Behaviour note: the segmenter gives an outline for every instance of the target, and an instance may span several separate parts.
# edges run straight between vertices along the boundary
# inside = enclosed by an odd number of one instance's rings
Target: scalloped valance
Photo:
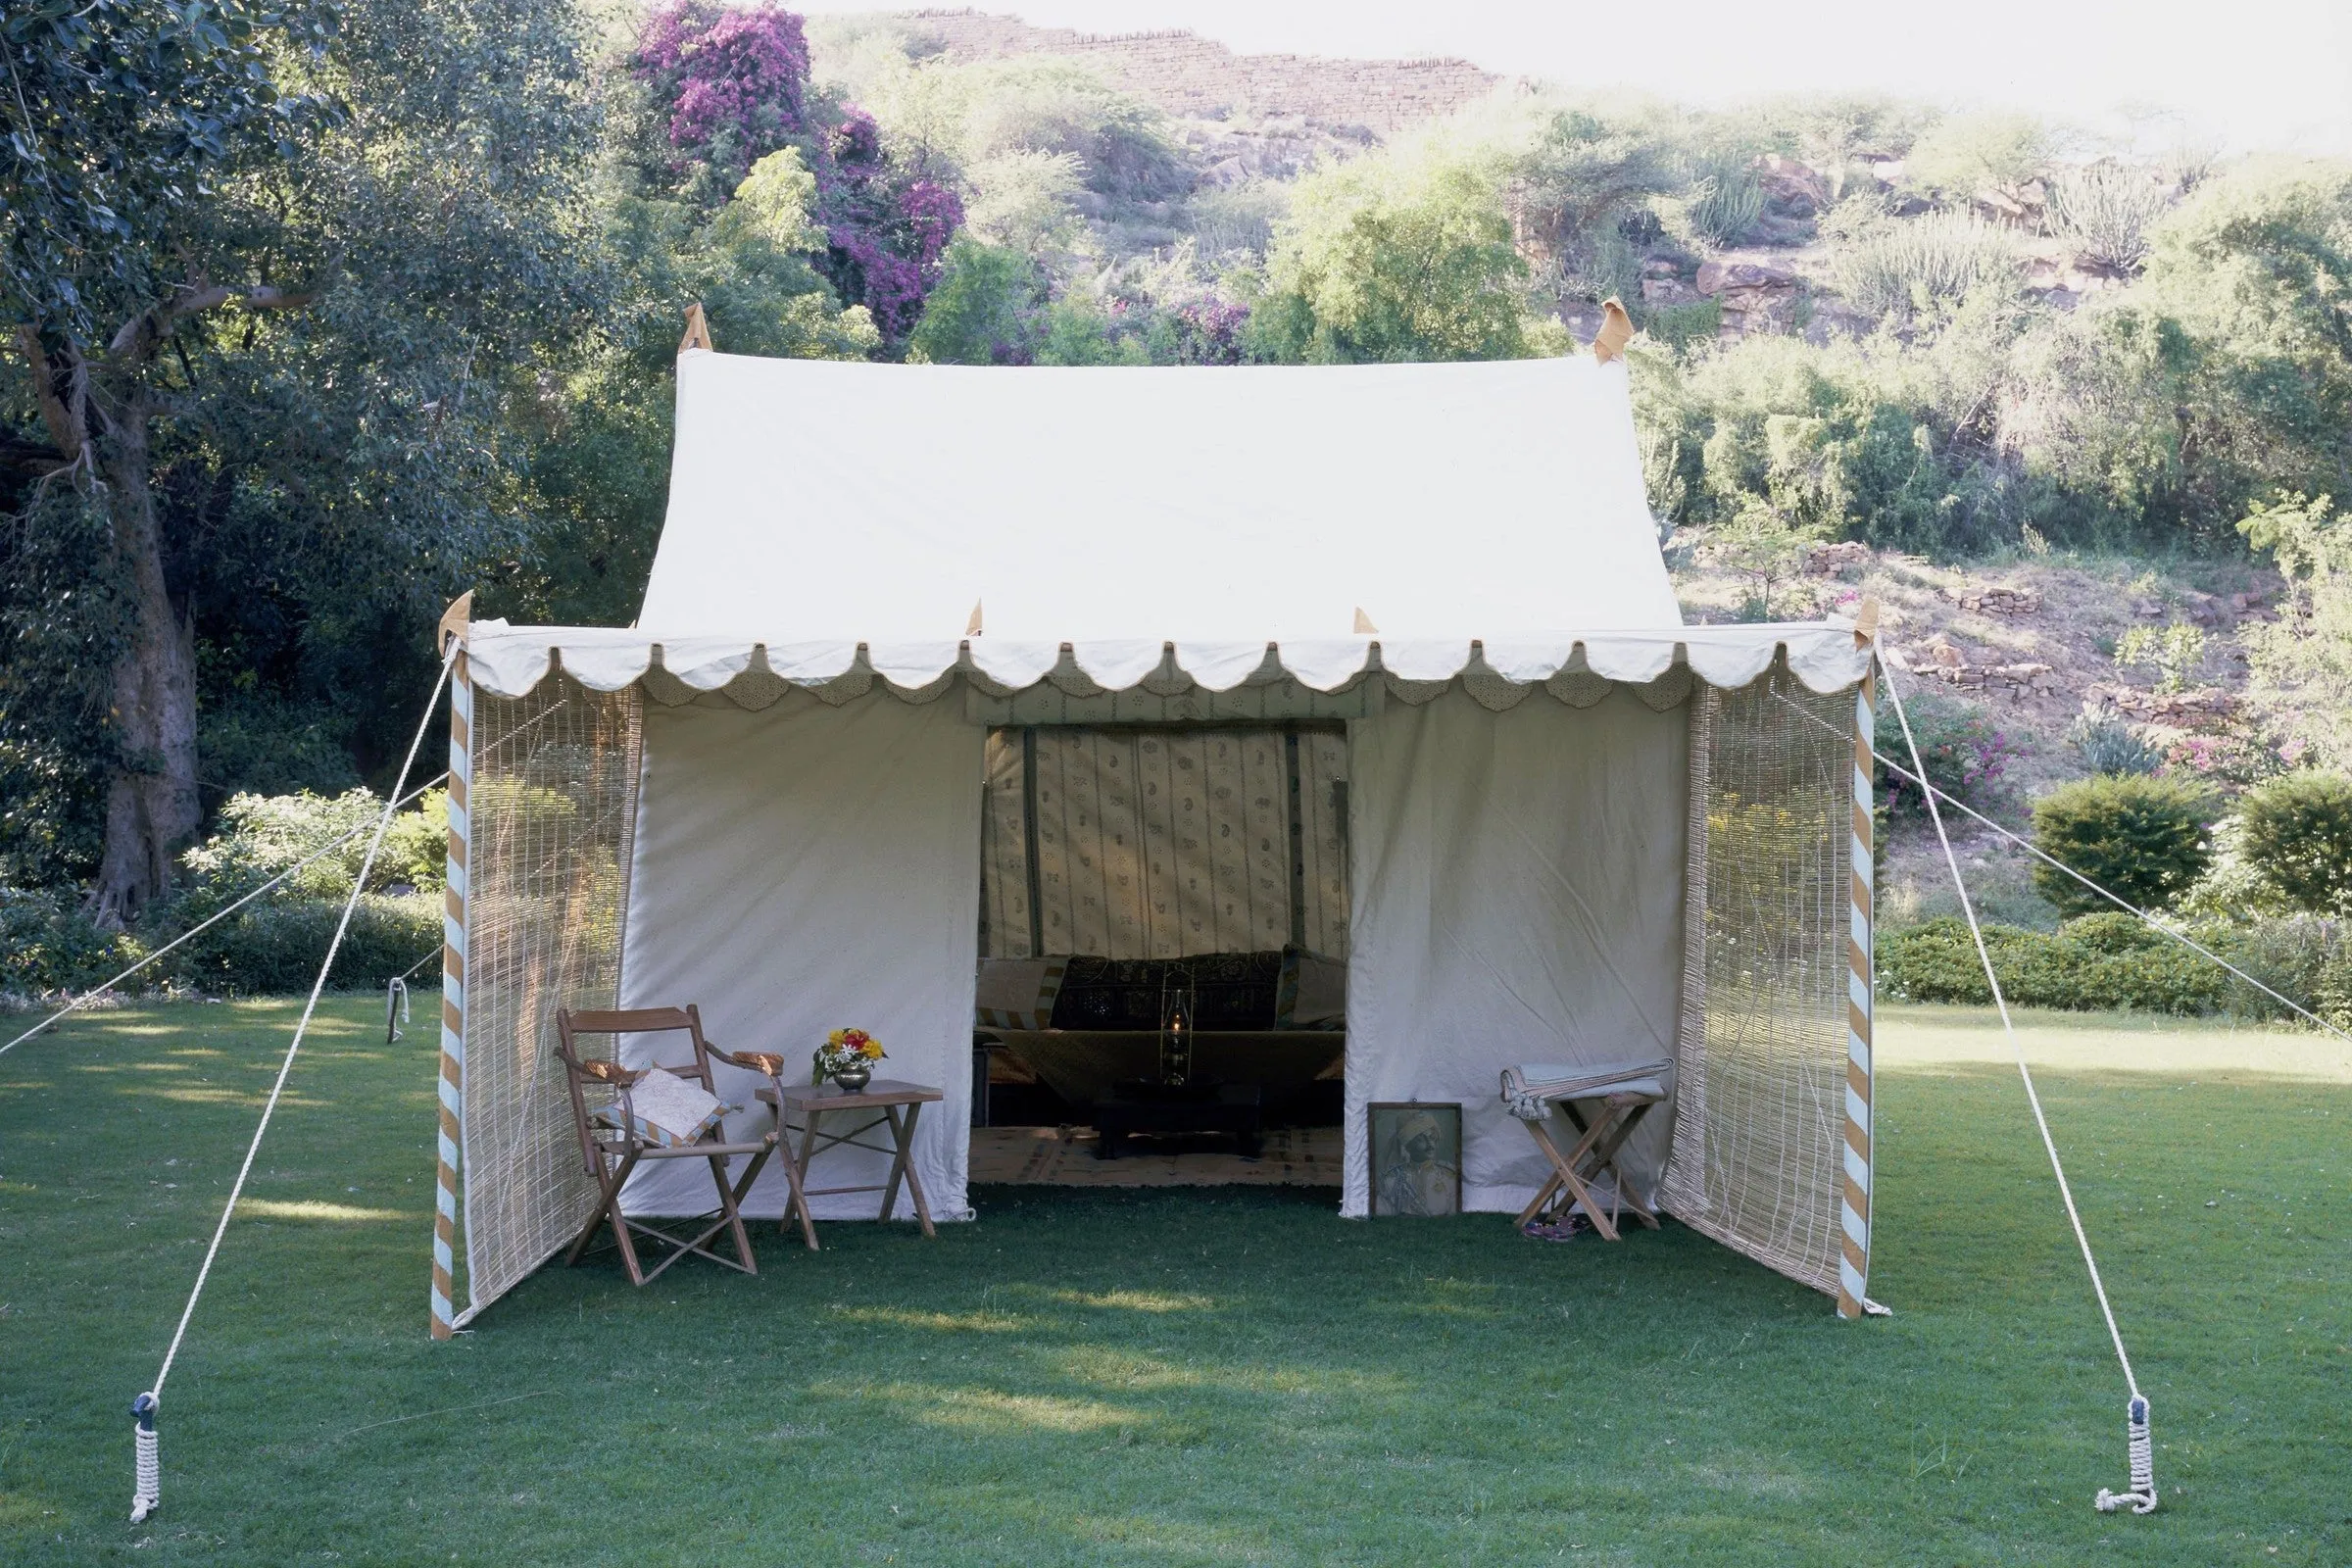
[[[611,692],[641,683],[660,701],[684,701],[702,693],[737,693],[763,707],[757,694],[796,686],[837,703],[862,696],[877,683],[901,698],[920,701],[944,695],[959,675],[985,695],[1004,697],[1046,683],[1073,697],[1141,689],[1163,697],[1292,680],[1311,692],[1339,693],[1375,674],[1407,701],[1460,679],[1468,690],[1604,681],[1646,686],[1680,667],[1718,689],[1745,687],[1779,660],[1810,690],[1826,693],[1854,685],[1868,668],[1869,649],[1845,622],[1757,624],[1476,639],[1386,639],[1374,636],[1275,642],[1020,641],[976,637],[956,642],[871,643],[843,640],[778,643],[711,636],[665,637],[646,631],[586,627],[516,627],[494,619],[469,626],[468,650],[472,683],[491,694],[513,697],[529,692],[557,666],[592,690]]]

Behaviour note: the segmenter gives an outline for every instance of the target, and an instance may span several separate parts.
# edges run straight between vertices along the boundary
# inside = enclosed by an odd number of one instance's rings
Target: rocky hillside
[[[1181,121],[1295,119],[1347,135],[1383,137],[1405,126],[1449,113],[1487,94],[1502,77],[1459,59],[1363,61],[1285,54],[1245,55],[1185,30],[1107,35],[1033,26],[1017,18],[965,10],[923,10],[900,15],[911,31],[953,58],[975,61],[1033,53],[1081,58],[1112,83]]]
[[[2233,563],[2204,563],[2185,572],[2120,559],[1944,565],[1849,542],[1817,547],[1795,580],[1774,584],[1768,612],[1777,619],[1851,613],[1865,596],[1880,604],[1883,647],[1908,701],[1949,699],[1984,709],[2010,752],[1984,803],[2005,825],[2023,831],[2031,800],[2056,783],[2092,770],[2070,737],[2083,718],[2109,717],[2129,725],[2179,770],[2226,776],[2246,769],[2257,727],[2245,723],[2246,663],[2238,640],[2246,625],[2275,618],[2283,584],[2275,572]],[[2057,915],[2032,888],[2029,860],[1991,832],[1955,815],[1952,836],[1984,913],[2018,924],[2052,926]],[[1888,854],[1882,896],[1884,917],[1898,925],[1957,909],[1938,849],[1915,832],[1898,838]],[[1755,579],[1687,564],[1674,574],[1688,619],[1722,621],[1754,612]],[[2152,658],[2128,662],[2137,628],[2142,642],[2172,649],[2171,668]]]

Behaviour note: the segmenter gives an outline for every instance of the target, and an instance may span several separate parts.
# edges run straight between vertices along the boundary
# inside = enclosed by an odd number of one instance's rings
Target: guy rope
[[[181,1346],[265,1135],[279,1101],[364,887],[372,868],[449,676],[460,645],[453,639],[446,650],[433,690],[369,844],[310,994],[152,1388],[133,1401],[135,1477],[131,1523],[143,1522],[160,1506],[161,1487],[157,1430],[162,1391]]]
[[[0,1055],[13,1050],[97,999],[163,956],[283,883],[299,871],[320,859],[368,828],[364,822],[340,834],[190,929],[105,981],[70,999],[65,1005],[0,1047]],[[408,805],[439,785],[448,777],[444,772],[392,801],[393,809]]]
[[[2139,1388],[2021,1044],[1948,836],[1935,790],[1925,786],[1926,769],[1888,662],[1881,661],[1887,673],[1886,689],[1946,864],[2025,1087],[2026,1094],[2128,1388],[2127,1432],[2130,1489],[2121,1494],[2101,1488],[2093,1501],[2100,1511],[2113,1511],[2127,1505],[2140,1515],[2154,1511],[2159,1501],[2153,1478],[2149,1402]]]

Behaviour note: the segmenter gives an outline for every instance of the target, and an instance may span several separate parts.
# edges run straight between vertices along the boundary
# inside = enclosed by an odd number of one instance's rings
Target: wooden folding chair
[[[1619,1241],[1618,1219],[1628,1209],[1647,1228],[1659,1229],[1657,1214],[1635,1192],[1615,1161],[1650,1107],[1666,1100],[1663,1076],[1669,1064],[1659,1061],[1582,1071],[1534,1067],[1504,1069],[1502,1097],[1545,1156],[1552,1171],[1515,1222],[1523,1227],[1541,1214],[1556,1219],[1579,1205],[1603,1240]],[[1548,1126],[1548,1107],[1557,1103],[1582,1135],[1572,1150],[1562,1152]],[[1592,1189],[1606,1175],[1610,1191],[1606,1213]],[[1589,1121],[1579,1105],[1595,1102],[1601,1107]]]
[[[608,1011],[558,1010],[558,1054],[564,1066],[584,1166],[599,1185],[598,1208],[569,1249],[565,1262],[576,1264],[601,1229],[610,1223],[632,1283],[642,1287],[690,1252],[749,1274],[757,1274],[757,1262],[739,1211],[740,1200],[777,1145],[772,1133],[752,1142],[727,1142],[721,1124],[715,1124],[691,1143],[665,1144],[640,1131],[630,1107],[632,1088],[658,1071],[673,1075],[716,1096],[710,1063],[715,1058],[733,1065],[752,1065],[711,1046],[703,1034],[697,1005]],[[694,1236],[683,1237],[624,1214],[620,1199],[627,1180],[643,1161],[704,1159],[710,1170],[717,1200],[716,1220]],[[624,1066],[613,1056],[583,1055],[580,1035],[612,1035],[633,1033],[687,1033],[692,1044],[693,1059],[683,1064],[658,1063],[635,1070]],[[653,1239],[672,1249],[650,1272],[640,1262],[634,1238]],[[723,1230],[730,1234],[737,1256],[728,1259],[709,1246]],[[730,1159],[750,1155],[750,1164],[737,1184],[727,1180]]]

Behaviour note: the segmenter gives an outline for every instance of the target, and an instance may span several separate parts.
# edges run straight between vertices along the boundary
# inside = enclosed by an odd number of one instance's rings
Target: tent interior
[[[939,1087],[913,1151],[935,1215],[967,1216],[974,1124],[1077,1120],[1127,1083],[1163,1078],[1172,993],[1191,1026],[1186,1076],[1254,1090],[1266,1124],[1340,1128],[1342,1215],[1372,1211],[1371,1105],[1459,1106],[1461,1207],[1517,1210],[1548,1169],[1497,1093],[1504,1066],[1668,1061],[1671,1099],[1628,1147],[1625,1175],[1681,1221],[1860,1310],[1868,1260],[1868,816],[1856,811],[1855,733],[1868,734],[1870,646],[1851,624],[1683,626],[1644,500],[1622,366],[1576,360],[1320,369],[976,369],[766,361],[682,353],[671,506],[637,627],[465,626],[462,668],[451,974],[461,978],[443,1042],[457,1128],[443,1171],[464,1230],[452,1317],[468,1318],[563,1248],[593,1204],[549,1047],[557,1007],[695,1004],[724,1047],[799,1053],[851,1024],[884,1042],[884,1075]],[[625,1202],[640,1213],[701,1213],[710,1183],[684,1161],[634,1176]],[[843,1151],[820,1186],[880,1180],[884,1156]],[[818,1218],[875,1217],[870,1195],[818,1199]],[[771,1164],[745,1211],[780,1215],[784,1183]],[[1182,483],[1136,487],[1172,451],[1187,452]],[[748,1076],[720,1086],[757,1131]]]
[[[1030,726],[992,730],[987,745],[982,822],[973,1126],[1087,1127],[1095,1104],[1117,1089],[1208,1105],[1227,1088],[1255,1096],[1258,1128],[1338,1128],[1342,1122],[1348,906],[1347,852],[1348,741],[1343,723]],[[1156,1141],[1177,1157],[1227,1150],[1252,1156],[1260,1140],[1196,1125],[1172,1107]],[[1081,1134],[1088,1152],[1109,1152]]]

